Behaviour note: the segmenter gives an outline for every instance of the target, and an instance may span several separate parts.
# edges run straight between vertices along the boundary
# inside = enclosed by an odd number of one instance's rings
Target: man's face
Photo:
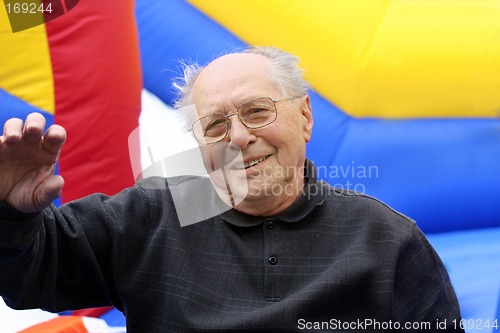
[[[310,139],[312,127],[312,118],[308,95],[287,101],[272,80],[268,59],[260,55],[250,54],[231,54],[222,57],[209,64],[200,74],[193,86],[192,101],[195,105],[199,117],[216,112],[231,114],[243,103],[256,98],[265,97],[280,101],[276,103],[278,115],[276,120],[263,128],[253,129],[246,128],[235,115],[229,118],[231,125],[227,137],[220,143],[203,148],[205,163],[208,169],[213,165],[229,164],[222,169],[226,172],[213,173],[211,178],[216,187],[224,192],[245,193],[245,200],[237,209],[256,215],[268,215],[281,211],[294,201],[303,185],[303,167],[305,159],[305,145]]]

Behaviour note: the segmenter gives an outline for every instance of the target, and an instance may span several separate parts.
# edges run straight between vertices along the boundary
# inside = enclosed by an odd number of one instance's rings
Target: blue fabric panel
[[[178,0],[160,1],[142,0],[136,2],[136,14],[138,25],[144,83],[145,88],[152,92],[167,104],[172,104],[172,100],[176,98],[176,93],[171,87],[173,79],[182,74],[179,60],[189,60],[204,64],[212,60],[217,56],[225,52],[244,47],[244,43],[218,24],[184,1]]]
[[[500,162],[500,121],[495,119],[445,119],[400,120],[359,119],[347,118],[331,112],[331,108],[316,107],[313,111],[317,119],[312,140],[308,147],[308,157],[314,161],[319,169],[319,177],[338,187],[367,193],[384,201],[394,208],[413,218],[426,233],[475,228],[500,226],[500,173],[498,169]]]
[[[101,319],[105,320],[108,326],[113,327],[122,327],[126,326],[126,322],[125,317],[122,312],[121,312],[115,308],[114,308],[100,316]]]
[[[496,319],[500,320],[496,311],[499,300],[500,288],[500,228],[481,229],[428,235],[428,239],[442,259],[447,268],[461,306],[462,315],[464,319],[482,320],[484,324],[488,319],[492,322]],[[491,328],[482,328],[478,327],[465,329],[468,332],[493,332]]]
[[[54,121],[54,116],[36,107],[17,97],[10,94],[6,91],[0,88],[0,124],[2,124],[0,131],[0,133],[3,133],[3,125],[5,121],[13,117],[24,119],[27,115],[33,112],[38,112],[42,114],[46,117],[47,121],[47,125],[51,125]]]
[[[498,302],[497,306],[497,310],[496,317],[497,323],[499,326],[495,328],[493,332],[497,333],[500,332],[500,292],[499,290]]]

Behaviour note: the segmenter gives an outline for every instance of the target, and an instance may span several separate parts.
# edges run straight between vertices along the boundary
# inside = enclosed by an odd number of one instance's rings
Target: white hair
[[[298,65],[299,61],[298,57],[274,47],[268,47],[252,46],[240,52],[233,53],[246,53],[262,55],[269,59],[271,68],[270,77],[277,85],[283,95],[284,98],[299,97],[307,94],[310,87],[303,77],[303,72]],[[195,63],[187,64],[183,62],[183,76],[177,79],[172,85],[178,90],[178,97],[174,105],[177,108],[181,108],[191,104],[191,97],[192,87],[196,79],[205,67]]]

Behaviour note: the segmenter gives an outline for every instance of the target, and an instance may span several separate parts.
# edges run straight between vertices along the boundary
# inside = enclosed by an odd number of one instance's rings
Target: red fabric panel
[[[128,135],[138,124],[142,83],[137,32],[134,13],[134,2],[130,0],[87,0],[78,2],[69,12],[46,24],[54,75],[56,115],[55,122],[65,127],[68,133],[68,139],[60,157],[59,172],[66,180],[62,200],[66,202],[96,192],[113,194],[134,183],[128,153]]]
[[[72,315],[77,316],[93,317],[97,318],[104,314],[114,308],[112,307],[100,307],[98,308],[92,308],[88,309],[76,310],[72,311]]]

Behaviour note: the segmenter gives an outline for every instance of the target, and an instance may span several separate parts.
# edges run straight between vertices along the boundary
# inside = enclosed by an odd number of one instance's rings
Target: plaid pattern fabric
[[[113,304],[125,313],[129,333],[159,332],[284,331],[334,331],[387,332],[389,323],[431,324],[438,331],[454,331],[453,320],[460,320],[459,306],[444,266],[414,221],[396,212],[377,200],[367,196],[335,189],[315,178],[313,165],[307,161],[309,172],[306,189],[294,205],[278,216],[268,218],[251,216],[232,210],[196,224],[180,227],[165,179],[150,178],[112,197],[96,194],[58,208],[51,207],[39,214],[22,214],[3,204],[0,208],[0,293],[9,305],[18,308],[41,307],[56,311]],[[341,323],[357,324],[344,331]],[[381,326],[365,326],[367,319]]]

